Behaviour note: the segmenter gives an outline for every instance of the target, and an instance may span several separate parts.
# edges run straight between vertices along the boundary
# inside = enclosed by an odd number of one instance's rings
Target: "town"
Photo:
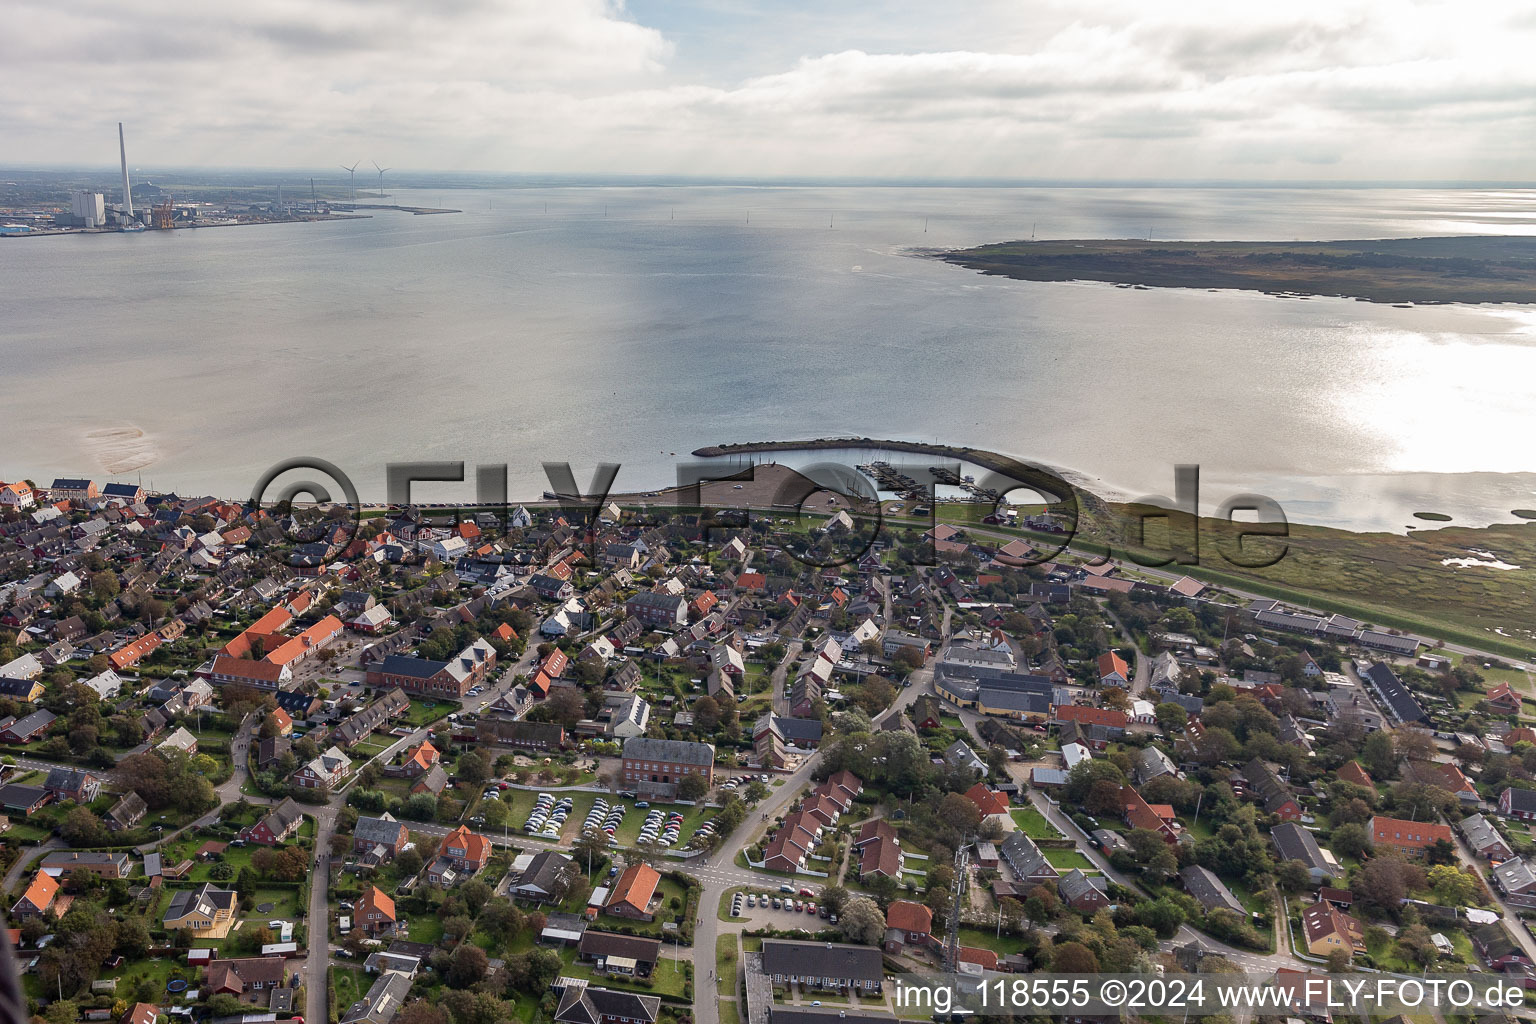
[[[1535,987],[1536,697],[1528,664],[1071,548],[1040,559],[1041,523],[940,503],[935,526],[888,502],[878,532],[854,508],[744,510],[727,517],[617,496],[579,516],[553,500],[463,515],[417,506],[270,506],[150,492],[133,483],[61,478],[0,483],[0,850],[12,944],[37,1021],[280,1021],[352,1024],[895,1024],[890,978],[899,974],[1247,972],[1295,994],[1282,1017],[1329,1023],[1335,1010],[1306,999],[1306,979],[1345,972],[1482,971]]]

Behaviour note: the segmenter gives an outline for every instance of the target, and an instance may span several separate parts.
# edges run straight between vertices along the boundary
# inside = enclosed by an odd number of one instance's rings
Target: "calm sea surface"
[[[1414,510],[1450,512],[1463,525],[1513,520],[1508,510],[1536,505],[1536,306],[1395,308],[1352,301],[1003,281],[917,257],[919,251],[1025,237],[1316,239],[1459,233],[1536,233],[1536,193],[1507,191],[1352,190],[607,187],[477,191],[393,191],[391,202],[464,208],[461,215],[415,216],[386,210],[359,221],[0,241],[0,361],[5,379],[0,478],[72,475],[142,479],[160,489],[242,496],[272,462],[306,454],[336,462],[368,497],[382,497],[386,461],[441,459],[508,464],[513,496],[535,496],[547,487],[542,461],[569,461],[584,486],[596,461],[620,461],[620,490],[666,485],[691,448],[720,441],[843,435],[935,439],[988,447],[1067,470],[1111,496],[1169,492],[1175,463],[1199,463],[1205,510],[1239,490],[1277,497],[1295,520],[1401,531]],[[469,483],[417,489],[424,501],[470,497]]]

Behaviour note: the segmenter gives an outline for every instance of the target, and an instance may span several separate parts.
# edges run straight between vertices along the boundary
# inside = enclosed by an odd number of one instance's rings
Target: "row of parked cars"
[[[534,807],[523,827],[524,833],[541,839],[558,840],[564,823],[571,811],[574,802],[567,796],[557,801],[552,794],[542,792],[537,794]]]
[[[764,774],[759,774],[734,777],[727,780],[720,785],[721,791],[731,791],[741,786],[745,786],[753,781],[758,781],[768,785],[771,776]]]
[[[800,889],[797,894],[793,886],[785,885],[780,887],[781,896],[765,893],[737,893],[733,896],[731,916],[742,916],[743,902],[748,910],[760,906],[766,908],[771,905],[772,909],[815,916],[834,924],[838,921],[837,915],[830,913],[826,905],[818,906],[814,901],[814,892],[806,888]]]
[[[610,807],[606,800],[597,797],[583,825],[583,834],[603,834],[610,845],[616,845],[615,832],[629,809],[621,803]]]
[[[679,839],[684,815],[678,812],[667,812],[657,808],[649,810],[642,824],[639,841],[643,843],[655,842],[668,847],[675,845]]]

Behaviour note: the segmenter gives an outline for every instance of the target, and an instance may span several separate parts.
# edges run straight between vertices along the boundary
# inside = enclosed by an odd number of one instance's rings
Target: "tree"
[[[485,755],[477,751],[470,751],[459,758],[456,769],[456,778],[475,786],[483,784],[490,776],[490,767]]]
[[[1098,957],[1086,946],[1080,942],[1070,941],[1056,945],[1051,962],[1052,973],[1071,974],[1089,974],[1099,972],[1100,964]]]
[[[875,675],[866,678],[856,698],[859,705],[870,715],[875,715],[890,706],[896,695],[895,687],[887,680],[881,676]]]
[[[1438,904],[1454,906],[1471,904],[1479,901],[1480,887],[1475,879],[1469,874],[1452,865],[1445,864],[1431,867],[1427,873],[1428,884],[1434,893]]]
[[[1188,713],[1181,705],[1171,702],[1162,702],[1155,707],[1154,712],[1157,723],[1162,730],[1169,735],[1182,730],[1186,727],[1188,720]]]
[[[1332,850],[1342,856],[1358,859],[1371,850],[1372,846],[1369,834],[1365,826],[1353,821],[1334,828],[1331,839]]]
[[[998,908],[999,916],[1003,928],[1011,932],[1018,930],[1023,919],[1024,909],[1020,901],[1011,897],[1004,897],[999,901]]]
[[[1457,851],[1451,841],[1441,838],[1433,841],[1426,849],[1425,854],[1426,862],[1435,865],[1454,865],[1457,860]]]
[[[1357,899],[1377,912],[1383,914],[1395,914],[1409,889],[1407,874],[1410,866],[1392,857],[1375,857],[1366,863],[1354,876],[1351,887]]]
[[[1153,930],[1160,939],[1172,939],[1184,921],[1184,913],[1176,901],[1166,897],[1155,900],[1142,902],[1137,908],[1137,920],[1143,925]]]
[[[544,703],[551,720],[561,724],[569,730],[585,717],[585,702],[580,692],[574,688],[563,686],[552,691]]]
[[[1112,782],[1117,788],[1125,782],[1124,773],[1109,760],[1096,758],[1083,761],[1073,768],[1069,774],[1065,790],[1066,802],[1079,804],[1083,803],[1096,782]]]
[[[680,799],[688,801],[696,801],[705,795],[708,791],[708,786],[703,777],[695,774],[690,773],[682,778],[678,783],[677,794]]]
[[[705,732],[713,732],[719,725],[721,718],[721,705],[715,698],[708,695],[703,695],[696,700],[693,706],[695,722],[699,729]]]
[[[394,1019],[394,1024],[449,1024],[447,1011],[426,1000],[418,999],[403,1007]]]
[[[1306,864],[1299,860],[1286,860],[1276,866],[1276,878],[1279,885],[1288,892],[1299,892],[1309,887],[1311,880],[1310,874]]]
[[[405,802],[400,811],[401,816],[412,820],[423,821],[430,821],[435,818],[437,810],[437,798],[430,792],[415,793]]]
[[[1367,735],[1360,752],[1360,760],[1370,774],[1378,780],[1392,777],[1396,774],[1397,760],[1392,734],[1382,731],[1376,731]]]
[[[452,952],[448,969],[444,978],[451,987],[462,989],[467,988],[484,979],[488,968],[488,959],[484,951],[470,942],[461,942]]]
[[[61,835],[71,847],[86,847],[104,845],[109,839],[108,831],[102,821],[85,806],[77,806],[68,812],[61,826]]]
[[[855,895],[846,900],[840,913],[838,926],[845,936],[855,943],[870,945],[878,945],[882,942],[885,931],[885,918],[878,905],[867,896]]]

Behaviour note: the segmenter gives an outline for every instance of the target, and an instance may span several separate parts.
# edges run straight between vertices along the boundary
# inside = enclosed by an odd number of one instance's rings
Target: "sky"
[[[1176,0],[952,0],[874,0],[858,4],[719,0],[251,0],[229,5],[196,0],[9,0],[0,57],[0,160],[28,164],[106,166],[116,161],[116,121],[126,121],[134,166],[327,168],[360,160],[405,170],[686,176],[938,179],[1530,180],[1536,173],[1536,5],[1468,0],[1299,0],[1266,4]]]

